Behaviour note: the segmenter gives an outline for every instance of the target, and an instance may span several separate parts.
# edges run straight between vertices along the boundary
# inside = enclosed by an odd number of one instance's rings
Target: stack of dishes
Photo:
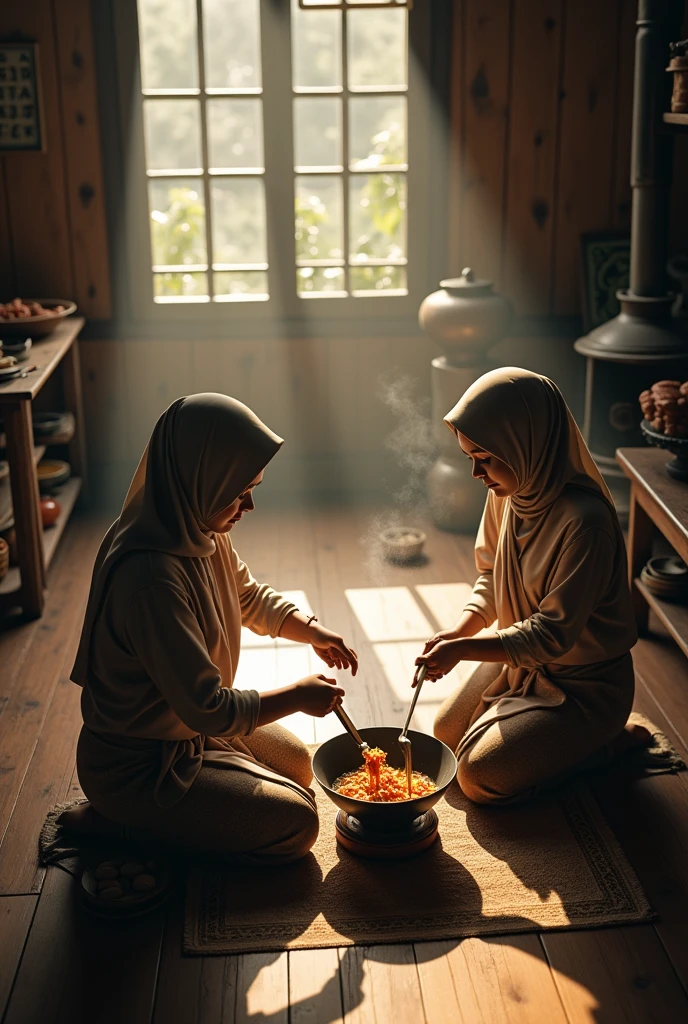
[[[0,384],[13,379],[22,373],[22,368],[17,362],[15,356],[3,356],[0,348]]]
[[[688,602],[688,566],[676,556],[652,557],[643,568],[640,575],[641,581],[652,594],[666,601],[683,602]]]

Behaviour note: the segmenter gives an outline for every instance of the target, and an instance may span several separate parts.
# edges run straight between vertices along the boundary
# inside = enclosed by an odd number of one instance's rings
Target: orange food
[[[365,764],[359,769],[344,774],[335,780],[333,789],[345,796],[370,802],[392,802],[409,799],[405,769],[391,767],[386,763],[387,755],[382,749],[375,747],[364,752]],[[436,785],[427,775],[414,771],[412,777],[412,798],[428,795],[436,790]]]

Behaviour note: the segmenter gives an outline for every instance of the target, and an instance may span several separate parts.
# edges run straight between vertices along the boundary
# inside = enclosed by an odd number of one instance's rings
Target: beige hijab
[[[509,624],[523,620],[534,612],[526,598],[521,576],[520,557],[526,544],[545,543],[555,552],[560,539],[542,530],[547,512],[566,487],[574,487],[593,492],[609,505],[622,551],[623,539],[610,493],[557,386],[548,378],[520,368],[506,367],[488,372],[475,381],[444,420],[455,435],[460,431],[477,446],[505,462],[513,470],[518,482],[518,489],[511,497],[502,524],[494,568],[495,588],[510,607],[500,609],[500,624]],[[495,499],[490,492],[487,501]]]
[[[215,553],[216,544],[206,524],[216,514],[232,503],[275,455],[283,443],[253,412],[239,401],[221,394],[205,393],[176,400],[160,417],[135,473],[120,516],[105,536],[96,559],[80,642],[71,679],[82,687],[86,682],[89,664],[90,639],[113,568],[128,553],[139,550],[158,551],[185,557],[209,557]]]

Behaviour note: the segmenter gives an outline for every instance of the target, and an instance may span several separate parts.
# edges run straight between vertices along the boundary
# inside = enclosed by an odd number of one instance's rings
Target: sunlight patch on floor
[[[434,629],[419,606],[409,588],[405,587],[381,587],[374,588],[347,589],[345,593],[348,601],[367,637],[372,643],[384,641],[426,640],[433,635]]]
[[[452,628],[459,618],[472,592],[472,586],[464,581],[454,583],[426,584],[415,586],[416,591],[429,610],[441,630]]]

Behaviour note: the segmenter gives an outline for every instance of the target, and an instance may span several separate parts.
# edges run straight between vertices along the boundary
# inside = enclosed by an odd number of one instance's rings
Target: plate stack
[[[660,599],[680,603],[688,603],[688,566],[676,556],[655,557],[650,559],[641,571],[640,579],[650,592]]]

